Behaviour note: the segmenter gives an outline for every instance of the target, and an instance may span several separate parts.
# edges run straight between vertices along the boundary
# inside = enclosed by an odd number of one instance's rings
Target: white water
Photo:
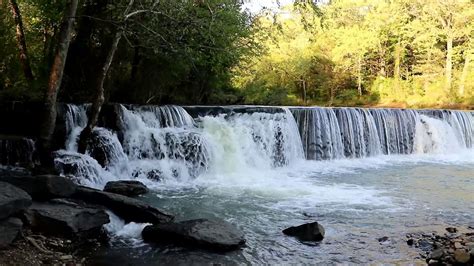
[[[474,164],[474,119],[471,113],[452,111],[442,113],[392,109],[320,108],[283,108],[278,113],[257,112],[210,115],[193,119],[182,107],[170,106],[120,107],[120,133],[103,128],[94,129],[96,146],[89,147],[87,155],[77,154],[77,136],[86,123],[85,109],[71,106],[66,114],[67,119],[68,137],[65,150],[57,152],[56,165],[63,174],[73,177],[76,182],[101,189],[108,181],[135,179],[158,191],[195,190],[206,188],[207,193],[219,197],[223,195],[230,200],[237,200],[245,194],[264,199],[275,199],[274,208],[279,209],[291,208],[304,209],[323,204],[345,209],[356,208],[361,205],[397,210],[401,206],[394,203],[384,190],[371,187],[341,183],[330,184],[307,177],[312,176],[341,175],[399,165],[410,165],[427,162],[441,164]],[[114,236],[135,239],[143,224],[126,224],[114,218],[108,229]],[[99,154],[102,165],[92,157]]]

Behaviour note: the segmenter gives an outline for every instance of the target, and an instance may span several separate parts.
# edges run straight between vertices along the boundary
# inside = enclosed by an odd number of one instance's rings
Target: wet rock
[[[119,194],[126,196],[132,197],[140,195],[145,194],[148,192],[148,188],[142,183],[138,181],[130,180],[127,180],[123,181],[112,181],[107,183],[103,191]]]
[[[8,218],[8,219],[0,221],[0,249],[2,249],[6,247],[12,243],[21,231],[23,223],[22,223],[20,219],[16,218]]]
[[[452,233],[456,233],[458,231],[457,228],[452,227],[449,227],[445,228],[447,232]]]
[[[25,212],[26,219],[33,230],[47,234],[64,237],[89,236],[100,232],[102,225],[109,223],[109,218],[106,212],[103,210],[80,205],[75,203],[63,201],[51,201],[42,203],[36,202]]]
[[[245,241],[243,233],[230,223],[220,220],[195,219],[197,220],[192,220],[175,223],[169,223],[149,226],[145,227],[142,233],[143,239],[148,242],[166,243],[170,243],[182,246],[188,246],[207,249],[213,251],[228,251],[237,249],[244,245]]]
[[[17,187],[5,182],[0,182],[0,220],[8,217],[13,214],[17,213],[24,210],[31,205],[32,201],[31,197],[23,190]]]
[[[72,196],[75,198],[91,204],[95,204],[104,206],[112,211],[127,222],[150,223],[156,224],[157,223],[166,223],[172,221],[174,217],[142,201],[121,195],[102,191],[85,187],[78,187],[75,194]]]
[[[283,231],[284,234],[295,237],[301,241],[320,241],[324,238],[325,232],[325,231],[322,225],[321,225],[317,222],[312,222],[314,223],[309,223],[300,225],[295,227],[290,227],[284,230]]]
[[[25,176],[15,176],[12,175],[8,176],[4,176],[0,177],[0,181],[6,182],[16,186],[22,189],[28,193],[34,200],[44,201],[55,198],[66,198],[71,196],[75,192],[76,186],[72,181],[64,177],[53,175]]]
[[[461,264],[468,263],[470,259],[470,255],[467,251],[460,249],[458,249],[454,251],[454,258],[457,263],[463,263]]]

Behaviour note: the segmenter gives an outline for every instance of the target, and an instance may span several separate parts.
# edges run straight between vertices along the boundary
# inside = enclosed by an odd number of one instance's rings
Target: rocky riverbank
[[[468,227],[446,227],[445,232],[415,233],[407,234],[407,245],[411,246],[419,250],[420,257],[425,260],[428,265],[474,265],[474,227],[470,226]]]
[[[24,171],[2,171],[0,173],[0,265],[83,264],[88,259],[77,254],[90,254],[92,249],[108,243],[108,236],[103,227],[111,221],[108,212],[112,212],[126,222],[146,223],[151,224],[143,234],[146,241],[157,243],[171,243],[181,246],[190,246],[219,252],[238,249],[245,244],[244,235],[240,230],[225,221],[211,221],[203,219],[177,222],[173,222],[174,216],[148,204],[135,197],[149,191],[144,185],[135,181],[118,181],[109,183],[104,191],[80,186],[65,177],[53,175],[42,175],[34,176]]]

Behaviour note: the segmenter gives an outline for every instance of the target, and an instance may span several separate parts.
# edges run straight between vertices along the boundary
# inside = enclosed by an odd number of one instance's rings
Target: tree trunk
[[[362,96],[362,67],[361,56],[359,56],[358,59],[358,92],[359,96]]]
[[[64,68],[66,62],[73,26],[74,19],[76,14],[78,4],[78,0],[70,0],[67,5],[65,14],[64,15],[61,27],[58,43],[50,73],[48,87],[45,95],[43,121],[40,130],[40,134],[38,144],[38,149],[40,156],[40,160],[43,166],[47,167],[52,166],[51,141],[54,132],[57,112],[56,109],[56,101],[58,92],[61,84]]]
[[[446,92],[450,92],[452,87],[452,66],[453,46],[453,37],[451,32],[448,32],[447,37],[447,43],[446,50],[447,48],[446,57],[446,67],[445,71],[446,79]]]
[[[465,83],[468,73],[470,61],[470,55],[467,51],[467,53],[465,56],[465,60],[463,70],[460,79],[459,92],[459,96],[464,96]]]
[[[88,121],[87,125],[82,131],[79,138],[78,147],[78,152],[85,153],[87,148],[87,143],[89,140],[93,130],[96,125],[98,121],[101,109],[104,102],[105,101],[104,84],[112,62],[119,43],[123,33],[123,27],[118,28],[111,45],[110,49],[100,73],[99,74],[96,90],[96,97],[93,103],[89,114]],[[124,18],[122,22],[125,23],[129,12],[135,0],[130,0],[129,4],[124,12]]]
[[[138,67],[141,60],[140,49],[138,45],[139,43],[137,40],[135,43],[133,61],[132,60],[131,71],[131,81],[134,82],[136,78],[138,71]]]
[[[104,94],[104,84],[109,70],[122,35],[122,29],[118,29],[112,42],[111,47],[107,56],[104,64],[99,75],[96,91],[96,96],[91,108],[90,113],[86,127],[82,131],[79,138],[78,148],[78,152],[85,153],[87,147],[87,143],[95,126],[96,126],[102,106],[105,100]]]
[[[394,75],[395,83],[394,90],[395,90],[393,95],[395,95],[395,96],[399,93],[400,89],[400,77],[401,57],[401,48],[400,37],[395,48],[395,58]]]
[[[30,82],[35,79],[32,72],[29,58],[26,43],[24,32],[22,19],[20,11],[16,0],[9,0],[9,2],[14,19],[16,26],[16,35],[17,43],[19,51],[19,56],[20,60],[26,80]]]

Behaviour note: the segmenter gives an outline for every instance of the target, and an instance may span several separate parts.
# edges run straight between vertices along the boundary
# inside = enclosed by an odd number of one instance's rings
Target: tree
[[[31,68],[28,52],[25,39],[23,23],[21,13],[16,0],[9,0],[9,4],[13,15],[16,26],[16,36],[19,53],[19,56],[25,78],[31,82],[34,78]]]
[[[71,39],[73,24],[76,14],[78,4],[78,0],[69,0],[66,6],[60,32],[59,40],[57,46],[53,64],[52,64],[50,73],[48,86],[45,94],[43,122],[40,131],[38,143],[38,148],[43,166],[48,166],[52,164],[51,155],[51,139],[53,135],[55,127],[57,113],[56,108],[56,102],[58,93],[62,80],[64,68],[66,62],[69,46]]]

